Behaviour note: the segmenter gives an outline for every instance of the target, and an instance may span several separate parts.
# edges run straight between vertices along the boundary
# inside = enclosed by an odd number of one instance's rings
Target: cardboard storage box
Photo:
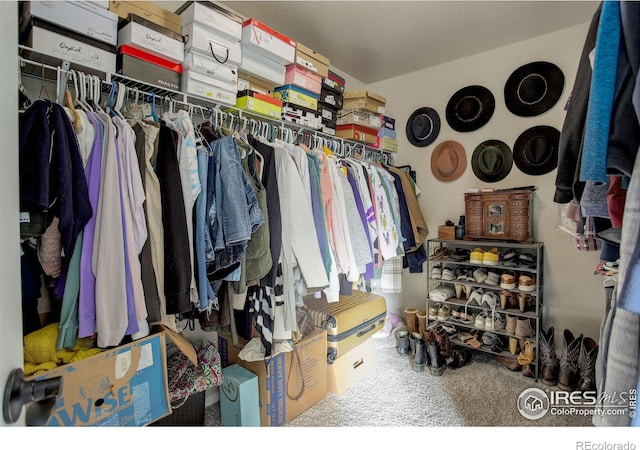
[[[316,94],[320,94],[321,90],[321,77],[317,74],[303,67],[296,64],[292,64],[285,67],[285,84],[292,84],[307,90]]]
[[[329,58],[322,55],[307,47],[299,42],[296,43],[295,59],[295,63],[315,73],[324,78],[328,76],[330,62]]]
[[[154,333],[145,338],[100,353],[29,378],[26,380],[42,380],[62,376],[62,392],[46,426],[142,426],[147,425],[170,414],[171,410],[167,381],[167,368],[166,339],[170,338],[178,347],[195,364],[197,360],[196,352],[191,343],[183,336],[161,327]]]
[[[356,91],[348,91],[344,93],[344,109],[364,109],[379,114],[384,114],[385,111],[386,101],[385,97],[367,90],[358,90]]]
[[[199,73],[189,70],[183,72],[182,77],[181,90],[186,94],[204,98],[216,103],[229,106],[235,106],[237,95],[237,86],[234,86],[232,91],[222,88],[218,86],[219,80]]]
[[[127,45],[122,45],[119,50],[116,67],[117,73],[141,81],[173,90],[180,90],[182,69],[182,65],[157,57],[157,56]]]
[[[398,143],[396,139],[395,138],[387,137],[381,137],[379,136],[378,148],[382,150],[388,150],[386,151],[397,152],[398,150]]]
[[[314,333],[295,344],[295,352],[289,352],[281,353],[272,357],[267,365],[262,361],[247,362],[240,359],[238,354],[247,341],[240,338],[237,346],[233,345],[231,335],[224,333],[218,332],[218,347],[223,368],[236,363],[256,374],[259,382],[260,413],[262,426],[279,426],[291,420],[324,398],[327,393],[327,334],[325,329],[316,328]]]
[[[192,22],[183,26],[182,31],[185,41],[185,51],[191,49],[213,58],[218,62],[222,64],[226,64],[239,65],[242,60],[242,47],[240,43],[229,39],[215,33],[196,22]]]
[[[438,239],[452,240],[455,239],[455,226],[438,226]]]
[[[100,72],[115,73],[116,69],[116,47],[88,38],[39,20],[33,19],[28,35],[24,41],[26,45],[43,54],[69,61],[73,64],[77,64]]]
[[[271,117],[271,118],[280,119],[282,112],[282,102],[279,100],[268,95],[248,90],[238,92],[238,97],[236,103],[236,108],[260,114]]]
[[[260,426],[260,411],[259,398],[258,379],[257,375],[241,366],[237,364],[234,364],[223,368],[223,382],[220,388],[220,399],[221,421],[223,426]]]
[[[252,18],[247,20],[243,23],[242,36],[241,41],[243,46],[263,55],[283,65],[286,65],[294,62],[295,56],[296,43],[288,37],[274,30],[258,20]]]
[[[128,45],[163,58],[179,63],[184,60],[184,44],[182,35],[174,32],[165,27],[162,27],[139,16],[133,14],[129,16],[128,23],[124,24],[118,32],[118,45]]]
[[[341,394],[374,371],[377,367],[378,359],[373,339],[369,338],[358,346],[350,350],[343,355],[335,359],[333,364],[328,365],[328,390],[333,393],[337,394]]]
[[[184,26],[192,22],[197,22],[215,32],[223,35],[227,38],[234,41],[240,41],[242,34],[242,18],[226,10],[212,2],[204,1],[199,1],[195,2],[185,2],[177,11],[182,20]]]
[[[20,18],[21,30],[25,28],[31,18],[38,18],[70,31],[113,46],[117,45],[118,16],[114,13],[89,2],[69,1],[27,1],[19,3],[23,11]]]
[[[348,109],[343,109],[338,112],[336,123],[339,125],[348,124],[358,124],[370,128],[376,128],[377,131],[382,125],[382,121],[380,115],[366,110]]]
[[[377,134],[378,130],[355,124],[345,124],[343,125],[337,125],[336,130],[336,136],[347,139],[355,140],[372,146],[376,146],[378,142],[378,138]]]
[[[284,103],[291,103],[308,108],[313,110],[317,110],[318,99],[318,95],[294,85],[288,85],[277,87],[274,93],[274,97],[279,99]]]
[[[345,90],[345,79],[330,70],[329,69],[327,76],[323,80],[323,85],[330,90],[338,94],[344,94]]]
[[[109,10],[115,13],[121,19],[127,19],[130,14],[135,14],[157,24],[167,28],[176,33],[181,33],[182,27],[182,18],[178,15],[166,9],[151,1],[112,1],[109,2]]]
[[[184,54],[183,69],[188,70],[208,76],[237,86],[238,80],[238,71],[237,66],[229,64],[221,64],[211,57],[199,53],[197,52],[189,51]]]

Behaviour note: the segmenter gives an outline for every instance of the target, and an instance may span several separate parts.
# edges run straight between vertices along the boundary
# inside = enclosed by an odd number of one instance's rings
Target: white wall
[[[417,182],[422,191],[420,204],[430,229],[430,238],[437,238],[437,227],[449,219],[457,223],[459,216],[464,214],[464,191],[469,188],[480,187],[506,188],[531,185],[537,185],[534,202],[534,239],[545,243],[545,258],[543,327],[556,327],[556,341],[562,340],[562,329],[567,328],[578,334],[583,333],[598,340],[600,320],[604,313],[604,295],[601,276],[592,275],[599,260],[598,252],[583,253],[576,250],[569,235],[556,229],[558,205],[553,202],[556,171],[540,176],[530,176],[523,173],[514,165],[509,175],[499,183],[484,183],[475,177],[470,164],[473,151],[478,144],[488,139],[500,139],[512,148],[516,139],[524,130],[536,125],[549,125],[561,130],[565,114],[563,109],[571,90],[588,27],[587,23],[536,38],[369,85],[366,88],[387,97],[387,114],[396,119],[399,147],[396,164],[410,164],[417,172]],[[563,70],[565,77],[565,87],[560,99],[553,109],[537,117],[527,118],[518,117],[509,112],[504,103],[504,84],[511,73],[520,65],[539,60],[551,61]],[[493,92],[496,102],[495,112],[488,124],[475,132],[461,133],[452,130],[446,122],[445,110],[448,100],[458,89],[471,84],[482,84]],[[430,157],[433,150],[441,141],[455,139],[465,147],[468,165],[465,173],[457,180],[447,183],[434,179],[430,167]],[[422,148],[412,146],[406,138],[405,125],[412,112],[422,106],[432,107],[440,114],[441,130],[435,142],[429,146]],[[426,274],[410,274],[406,269],[403,274],[403,294],[387,295],[388,311],[402,316],[405,306],[424,307],[426,295]],[[447,45],[444,37],[441,45]]]

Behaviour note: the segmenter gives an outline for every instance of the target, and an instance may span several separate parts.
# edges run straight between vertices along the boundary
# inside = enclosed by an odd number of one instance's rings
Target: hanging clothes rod
[[[226,114],[232,115],[238,124],[248,125],[250,121],[257,121],[261,124],[268,124],[279,130],[278,134],[284,136],[287,130],[293,133],[294,139],[305,135],[312,139],[314,144],[326,145],[328,143],[336,143],[333,149],[340,156],[351,156],[354,152],[359,154],[365,159],[393,164],[395,157],[395,152],[369,146],[364,143],[349,140],[328,134],[304,125],[290,122],[239,109],[233,106],[221,105],[206,99],[190,96],[185,93],[157,87],[148,83],[119,74],[106,73],[103,79],[96,75],[90,75],[95,79],[99,79],[102,85],[101,92],[110,94],[115,84],[125,87],[125,97],[142,95],[142,101],[148,103],[157,102],[171,110],[174,105],[180,105],[191,113],[195,110],[199,110],[203,117],[207,114],[216,114],[224,118]],[[30,65],[42,69],[39,75],[35,70],[25,75],[38,77],[44,81],[48,80],[56,83],[56,91],[58,103],[62,102],[63,95],[69,84],[72,73],[80,74],[84,72],[74,69],[70,69],[69,61],[61,61],[61,65],[55,66],[42,62],[19,56],[20,66]],[[54,72],[56,77],[46,76],[45,70]],[[23,49],[32,52],[28,47],[18,46]]]

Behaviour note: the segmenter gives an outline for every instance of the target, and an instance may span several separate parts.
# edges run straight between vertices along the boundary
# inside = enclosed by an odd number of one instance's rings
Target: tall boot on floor
[[[417,312],[417,317],[419,330],[418,331],[422,337],[427,325],[427,311],[423,309]]]
[[[557,386],[566,391],[573,391],[576,389],[578,380],[578,361],[580,354],[583,336],[582,334],[576,339],[570,330],[564,329],[563,352],[560,362],[560,367]]]
[[[410,353],[410,348],[409,333],[405,330],[397,330],[395,333],[396,346],[396,350],[399,354],[404,355]]]
[[[579,364],[580,379],[577,386],[577,390],[582,391],[596,391],[595,374],[595,367],[598,350],[598,345],[591,337],[584,337],[582,344],[582,358]]]
[[[407,307],[404,311],[406,320],[407,330],[410,334],[414,332],[419,332],[419,325],[417,315],[419,309],[412,307]]]
[[[541,380],[543,384],[550,386],[556,386],[558,381],[559,363],[556,355],[555,346],[554,327],[550,327],[546,332],[542,328],[540,339],[540,353],[541,375]]]
[[[419,372],[423,372],[427,366],[426,361],[426,350],[425,343],[424,339],[420,338],[416,340],[415,349],[415,354],[412,367],[414,371]]]

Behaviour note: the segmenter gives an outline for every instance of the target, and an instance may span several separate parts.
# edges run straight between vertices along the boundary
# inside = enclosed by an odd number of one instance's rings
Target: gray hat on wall
[[[486,182],[496,182],[505,178],[510,172],[513,165],[513,157],[511,149],[504,142],[497,140],[487,140],[477,146],[473,153],[471,162],[473,171],[477,178]]]
[[[542,61],[537,61],[526,64],[516,69],[509,77],[504,87],[505,103],[510,112],[518,116],[529,117],[539,115],[551,109],[558,101],[562,93],[564,85],[564,75],[561,69],[553,63]]]
[[[423,147],[430,145],[437,137],[440,131],[440,118],[438,114],[433,108],[427,107],[421,107],[412,113],[407,121],[406,128],[406,134],[408,139],[414,146]]]

